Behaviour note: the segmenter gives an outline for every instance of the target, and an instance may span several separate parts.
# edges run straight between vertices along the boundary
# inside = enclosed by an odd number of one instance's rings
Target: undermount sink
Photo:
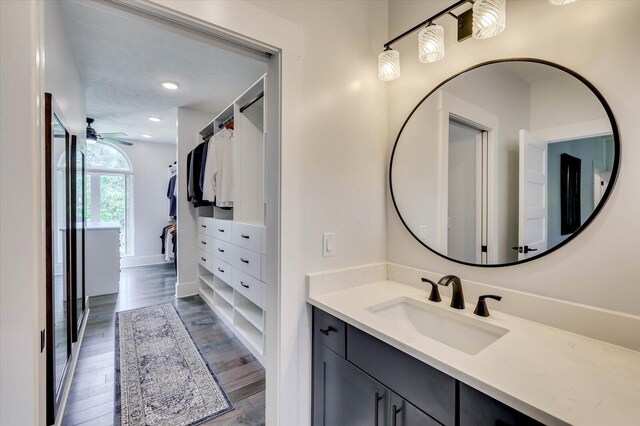
[[[401,297],[365,308],[370,312],[393,323],[397,326],[415,331],[423,336],[430,338],[471,355],[475,355],[505,335],[510,330],[467,317],[457,313],[406,297]]]

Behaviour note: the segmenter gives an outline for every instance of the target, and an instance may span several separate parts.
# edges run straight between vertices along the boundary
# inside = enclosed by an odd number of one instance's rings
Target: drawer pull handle
[[[244,282],[242,281],[240,282],[243,287],[248,288],[251,286],[244,284]]]
[[[201,227],[206,228],[207,226],[203,224],[201,224]]]
[[[242,258],[240,258],[241,261],[246,264],[249,264],[249,260]]]
[[[225,251],[224,249],[218,248],[217,250],[222,253],[226,252]]]
[[[241,234],[241,237],[245,239],[249,239],[250,237],[249,235]]]
[[[331,326],[330,326],[326,328],[328,329],[320,329],[319,331],[326,336],[328,336],[330,332],[335,332],[339,331],[335,328]]]
[[[218,268],[217,268],[219,272],[224,273],[225,271],[225,270],[220,268],[219,266]]]
[[[202,257],[201,256],[201,260],[206,262],[208,260],[206,258]]]
[[[202,244],[206,245],[207,243],[205,241],[201,241]]]
[[[224,229],[218,228],[218,231],[222,233],[226,232],[225,231]]]
[[[392,426],[396,426],[397,424],[397,414],[403,409],[398,409],[396,405],[393,405],[393,409]]]
[[[379,401],[380,401],[384,398],[381,396],[376,392],[375,395],[375,399],[374,404],[375,404],[374,408],[374,412],[375,426],[378,426],[379,408]]]

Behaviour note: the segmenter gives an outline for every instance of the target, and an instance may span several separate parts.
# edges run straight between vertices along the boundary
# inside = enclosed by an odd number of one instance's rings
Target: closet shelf
[[[251,303],[241,304],[235,306],[235,310],[258,330],[262,333],[264,332],[264,326],[263,313],[262,309]]]
[[[233,293],[233,289],[225,284],[225,285],[214,289],[214,292],[228,303],[233,306],[233,299],[234,297]]]
[[[263,334],[257,330],[254,326],[248,323],[238,323],[235,327],[237,333],[241,341],[242,341],[249,346],[256,352],[261,356],[263,356]]]
[[[199,274],[199,278],[212,289],[214,289],[214,281],[213,274],[201,274],[203,273]]]

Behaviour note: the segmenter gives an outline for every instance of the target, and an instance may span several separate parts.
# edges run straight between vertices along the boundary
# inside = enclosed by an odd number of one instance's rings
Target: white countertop
[[[309,303],[516,409],[546,424],[603,425],[640,425],[640,352],[624,348],[502,313],[492,308],[499,306],[499,302],[487,300],[491,316],[484,319],[473,314],[476,301],[468,301],[464,312],[449,308],[450,300],[443,296],[441,303],[428,302],[428,291],[388,281],[387,280],[310,296]],[[471,355],[419,334],[412,330],[404,329],[364,309],[399,297],[408,297],[477,320],[508,329],[508,333],[475,355]]]

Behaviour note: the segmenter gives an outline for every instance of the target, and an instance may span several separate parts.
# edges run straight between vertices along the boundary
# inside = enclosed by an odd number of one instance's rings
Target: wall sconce
[[[444,28],[439,25],[434,25],[434,21],[445,16],[454,17],[458,22],[458,31],[457,38],[460,43],[470,37],[478,39],[487,39],[498,35],[506,29],[506,0],[459,0],[450,6],[384,44],[384,50],[378,57],[378,76],[381,81],[392,81],[400,77],[400,53],[390,47],[395,43],[416,31],[420,30],[418,37],[418,59],[424,63],[433,63],[443,58],[445,53],[444,36]],[[473,7],[458,15],[452,12],[469,3],[473,4]],[[548,0],[553,5],[562,5],[571,3],[577,0]]]

